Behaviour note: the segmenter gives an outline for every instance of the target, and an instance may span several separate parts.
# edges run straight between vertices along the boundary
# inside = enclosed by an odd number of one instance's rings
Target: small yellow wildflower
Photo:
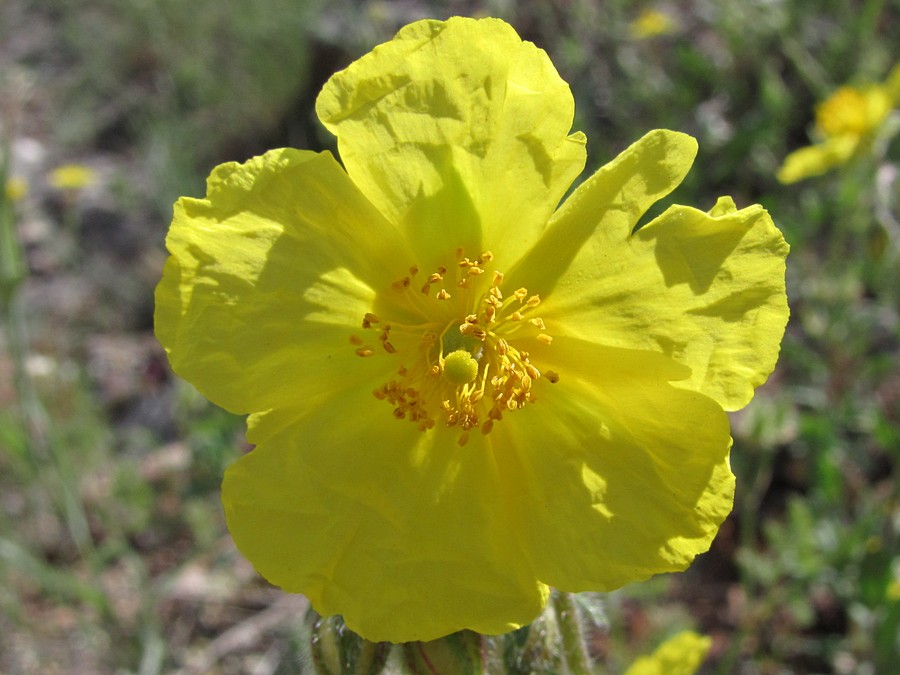
[[[886,595],[887,599],[891,601],[900,601],[900,579],[894,578],[889,582]]]
[[[47,179],[50,186],[59,190],[73,190],[82,189],[91,185],[96,181],[96,172],[89,167],[79,164],[66,164],[53,169],[48,175]]]
[[[24,179],[17,177],[12,177],[7,179],[5,185],[5,195],[7,200],[11,202],[16,202],[21,200],[27,195],[28,189],[28,184]]]
[[[691,631],[684,631],[667,640],[657,648],[651,656],[641,657],[628,668],[624,675],[693,675],[697,671],[707,655],[712,644],[711,638],[699,635]]]
[[[677,28],[678,24],[670,15],[656,9],[644,9],[635,19],[631,21],[629,28],[631,37],[638,40],[647,39],[662,35],[666,35],[674,33]]]
[[[179,199],[167,241],[169,257],[156,296],[156,331],[175,371],[231,412],[250,413],[247,439],[257,447],[227,469],[222,491],[227,522],[237,545],[265,578],[289,591],[305,593],[320,614],[342,614],[350,628],[372,641],[431,640],[461,629],[498,634],[529,623],[542,611],[551,586],[569,591],[610,590],[661,572],[681,570],[706,549],[732,506],[734,479],[727,460],[731,443],[726,411],[743,407],[774,367],[788,313],[784,287],[786,243],[760,205],[739,210],[725,197],[709,213],[676,205],[635,233],[641,215],[682,181],[697,151],[695,139],[673,131],[652,131],[579,186],[558,210],[557,205],[585,164],[585,136],[571,132],[574,99],[545,54],[499,19],[456,19],[414,23],[327,81],[317,101],[317,116],[337,137],[342,166],[328,153],[282,149],[213,170],[205,199]]]
[[[900,65],[897,65],[883,84],[865,86],[860,88],[848,86],[841,87],[817,107],[814,133],[820,142],[793,152],[787,156],[777,176],[780,182],[787,184],[822,174],[848,161],[869,149],[900,99]]]

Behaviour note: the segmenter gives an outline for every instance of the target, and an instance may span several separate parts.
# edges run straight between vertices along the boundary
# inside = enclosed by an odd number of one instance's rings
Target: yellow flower
[[[48,175],[48,182],[50,186],[59,190],[75,190],[84,188],[93,184],[96,180],[96,174],[94,170],[84,165],[76,164],[66,164],[53,169]]]
[[[370,640],[430,640],[463,628],[495,634],[529,623],[540,613],[551,586],[570,591],[613,589],[660,572],[682,570],[709,544],[733,503],[727,411],[743,407],[774,366],[788,313],[784,288],[785,242],[761,206],[737,210],[726,197],[709,213],[676,205],[635,233],[634,226],[652,204],[678,186],[695,158],[696,142],[684,134],[660,130],[648,134],[582,184],[557,211],[557,205],[585,163],[585,136],[571,133],[574,99],[545,54],[498,19],[415,22],[329,80],[317,100],[317,116],[336,135],[343,167],[328,153],[283,149],[213,170],[205,199],[179,199],[167,241],[170,256],[157,292],[156,330],[174,369],[216,403],[236,413],[250,413],[247,439],[257,447],[228,468],[222,488],[226,517],[237,546],[272,584],[308,595],[319,614],[342,614],[348,626]]]
[[[5,195],[7,200],[11,202],[16,202],[21,200],[28,194],[28,185],[26,181],[19,177],[11,177],[5,181]]]
[[[657,648],[651,656],[638,658],[629,668],[624,675],[692,675],[696,673],[706,656],[713,642],[709,637],[701,636],[691,631],[684,631],[667,640]]]
[[[655,9],[646,9],[639,14],[630,24],[630,33],[632,38],[640,40],[673,33],[677,27],[677,23],[672,17],[665,13]]]
[[[845,163],[869,148],[900,99],[900,65],[896,65],[885,83],[858,88],[849,86],[841,87],[817,107],[814,133],[820,142],[793,152],[787,156],[777,176],[780,182],[788,184],[825,173],[835,167]]]

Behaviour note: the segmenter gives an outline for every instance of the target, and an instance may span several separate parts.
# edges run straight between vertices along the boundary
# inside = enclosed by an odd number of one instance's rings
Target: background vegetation
[[[152,333],[152,290],[160,274],[172,201],[181,194],[202,196],[204,175],[218,162],[245,158],[279,145],[319,149],[334,145],[311,112],[316,93],[327,77],[413,19],[458,14],[500,16],[548,52],[577,99],[576,125],[589,136],[589,171],[603,164],[650,128],[666,127],[694,134],[701,144],[700,160],[672,200],[709,209],[721,193],[767,206],[792,246],[788,277],[792,316],[777,371],[747,410],[733,417],[737,504],[710,551],[685,574],[665,576],[609,595],[592,617],[595,655],[613,673],[678,629],[692,627],[715,639],[704,673],[889,673],[900,651],[900,504],[897,499],[900,449],[900,238],[897,140],[882,159],[869,157],[834,173],[785,188],[773,178],[786,153],[808,143],[815,104],[840,84],[881,80],[900,58],[900,4],[895,0],[674,0],[654,4],[624,0],[464,1],[236,0],[5,0],[0,7],[0,133],[6,147],[4,169],[17,187],[0,200],[25,254],[21,284],[12,273],[2,280],[5,315],[0,342],[0,671],[10,673],[296,673],[304,604],[265,586],[235,551],[224,527],[217,493],[223,467],[242,451],[242,422],[217,409],[171,375]],[[631,23],[648,7],[662,11],[674,22],[669,33],[640,37]],[[55,188],[51,169],[69,162],[89,167],[94,176],[81,187]],[[2,257],[14,259],[13,241],[2,240]]]

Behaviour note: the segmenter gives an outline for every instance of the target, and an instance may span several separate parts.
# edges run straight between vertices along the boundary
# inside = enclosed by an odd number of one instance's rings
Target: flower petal
[[[798,149],[787,156],[777,175],[777,179],[784,184],[791,184],[805,179],[823,174],[835,167],[847,162],[855,152],[860,143],[861,139],[858,135],[845,135],[830,138],[819,144]]]
[[[697,151],[697,141],[686,134],[665,130],[654,130],[644,136],[596,172],[573,192],[555,214],[540,239],[522,260],[506,273],[509,286],[524,285],[546,298],[581,250],[595,251],[605,238],[621,239],[630,235],[641,216],[657,201],[679,185],[690,168]]]
[[[720,525],[732,508],[734,478],[727,463],[730,440],[727,416],[715,402],[701,394],[674,387],[667,381],[684,377],[688,370],[661,354],[603,347],[570,338],[559,338],[548,349],[560,381],[543,385],[534,404],[497,424],[491,434],[503,435],[519,460],[507,462],[506,472],[517,481],[526,547],[541,581],[566,591],[611,590],[658,573],[683,570],[698,553],[707,550]]]
[[[305,593],[320,614],[342,614],[349,627],[371,641],[430,640],[464,628],[491,634],[509,631],[532,621],[545,605],[548,589],[538,582],[519,546],[500,484],[505,480],[484,435],[475,434],[464,448],[457,444],[458,435],[440,427],[424,434],[407,421],[394,419],[388,406],[374,399],[368,387],[326,400],[314,414],[297,417],[283,410],[251,418],[249,440],[258,446],[227,469],[223,487],[223,501],[230,530],[240,550],[269,581],[293,592]]]
[[[699,669],[706,657],[712,645],[712,639],[706,636],[702,636],[690,631],[682,631],[664,642],[649,656],[640,657],[626,670],[625,675],[694,675]]]
[[[392,41],[380,46],[328,80],[317,101],[317,112],[324,125],[337,136],[341,159],[356,184],[389,220],[404,226],[424,264],[433,267],[440,263],[437,256],[462,246],[468,251],[480,252],[485,241],[514,260],[533,242],[570,184],[581,171],[585,160],[584,135],[569,135],[575,108],[568,85],[561,79],[544,51],[521,39],[507,23],[494,19],[478,20],[455,17],[446,22],[421,21],[403,28]]]
[[[723,198],[710,213],[675,205],[630,237],[624,230],[599,232],[595,240],[581,251],[559,283],[561,287],[542,306],[543,316],[553,334],[568,334],[605,345],[663,352],[691,368],[691,377],[678,385],[696,390],[718,401],[727,410],[739,409],[751,400],[754,388],[763,383],[774,368],[789,312],[785,292],[785,258],[789,248],[764,208],[756,205],[737,211],[729,198]]]
[[[156,332],[176,373],[195,384],[211,400],[236,413],[259,411],[298,400],[312,405],[317,395],[389,366],[384,360],[359,358],[348,340],[370,308],[374,294],[371,288],[388,284],[390,265],[383,263],[397,256],[407,265],[404,246],[397,233],[360,194],[330,154],[277,149],[241,165],[232,163],[217,167],[209,178],[207,199],[179,199],[166,244],[171,254],[156,292]]]

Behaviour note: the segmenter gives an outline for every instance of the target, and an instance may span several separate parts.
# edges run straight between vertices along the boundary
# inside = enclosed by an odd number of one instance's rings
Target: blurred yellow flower
[[[900,579],[896,578],[892,578],[888,585],[886,595],[887,599],[891,601],[900,601]]]
[[[891,113],[900,100],[900,64],[897,64],[884,83],[859,88],[848,86],[841,87],[817,107],[814,133],[820,142],[790,153],[786,158],[777,176],[780,182],[788,184],[825,173],[835,167],[868,150]]]
[[[707,655],[712,644],[711,638],[699,635],[691,631],[684,631],[672,637],[659,646],[651,656],[641,657],[628,668],[624,675],[693,675],[697,671]]]
[[[91,185],[96,181],[96,172],[89,167],[79,164],[66,164],[58,167],[49,172],[47,179],[50,186],[59,190],[73,190],[82,189]]]
[[[222,502],[236,544],[268,581],[306,595],[320,614],[342,614],[350,628],[372,641],[430,640],[466,628],[485,633],[502,633],[533,621],[553,586],[567,591],[608,590],[663,572],[681,570],[706,549],[732,506],[734,479],[727,462],[731,442],[726,411],[743,407],[774,367],[788,313],[784,287],[786,243],[760,205],[739,210],[725,197],[709,213],[675,205],[635,233],[642,214],[681,182],[697,153],[694,138],[671,131],[652,131],[579,186],[560,208],[556,207],[585,164],[585,136],[571,131],[574,99],[545,54],[499,19],[419,21],[329,79],[317,101],[317,116],[337,137],[342,166],[329,154],[284,148],[212,171],[205,199],[179,199],[167,240],[168,260],[156,296],[156,331],[174,369],[215,402],[236,413],[250,413],[247,439],[257,447],[226,470]]]
[[[645,9],[629,24],[630,34],[633,39],[647,39],[662,35],[672,34],[677,28],[677,23],[670,15],[655,9]]]
[[[24,179],[17,177],[11,177],[5,181],[5,195],[7,200],[11,202],[19,201],[27,195],[28,189],[28,184]]]

